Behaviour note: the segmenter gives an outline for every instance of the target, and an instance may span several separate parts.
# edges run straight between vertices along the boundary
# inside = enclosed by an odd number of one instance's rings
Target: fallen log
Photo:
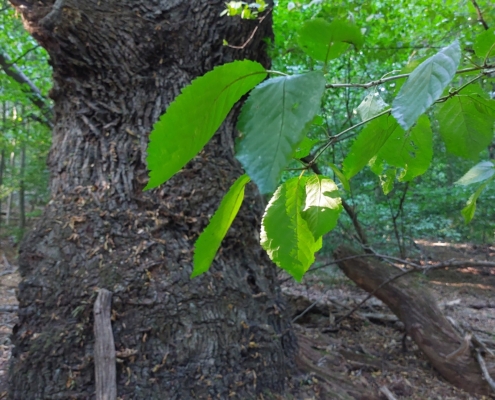
[[[375,391],[356,382],[351,382],[345,375],[343,370],[339,367],[341,363],[341,358],[337,352],[333,353],[326,352],[326,355],[322,357],[322,353],[312,347],[315,341],[298,332],[299,351],[296,357],[296,364],[299,370],[305,372],[314,374],[322,384],[322,395],[329,399],[342,400],[378,400],[378,396],[373,392]]]
[[[484,395],[493,394],[489,385],[483,377],[481,369],[476,359],[469,336],[462,338],[443,314],[432,295],[417,274],[408,274],[392,281],[393,277],[400,273],[396,268],[373,259],[356,259],[342,261],[338,263],[339,268],[353,281],[360,287],[375,296],[386,304],[390,309],[404,324],[406,332],[416,343],[439,373],[453,385],[469,392]],[[342,245],[334,253],[335,259],[344,259],[348,257],[359,255],[355,251]],[[491,361],[486,367],[491,376],[495,378],[495,362]]]

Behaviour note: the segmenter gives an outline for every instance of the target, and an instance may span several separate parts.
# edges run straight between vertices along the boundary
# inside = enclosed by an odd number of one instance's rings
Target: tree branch
[[[488,30],[489,28],[488,24],[486,22],[483,17],[483,15],[479,6],[476,0],[471,0],[472,3],[477,12],[478,20],[483,26],[485,30]]]
[[[272,8],[271,8],[267,10],[267,12],[263,16],[259,18],[257,26],[254,29],[251,34],[248,38],[242,45],[238,46],[228,44],[227,46],[234,49],[243,49],[251,42],[260,26],[265,18],[269,15],[272,10]]]
[[[33,47],[27,50],[27,51],[10,63],[10,65],[14,65],[15,64],[20,60],[26,56],[26,55],[40,47],[42,47],[39,45],[37,45]]]
[[[396,75],[368,82],[369,83],[343,83],[327,84],[326,87],[327,89],[352,88],[362,88],[366,89],[399,79],[408,78],[410,74],[400,74]],[[494,68],[495,64],[490,65],[482,66],[471,67],[456,71],[456,75],[475,71]]]
[[[0,52],[0,67],[5,73],[21,85],[27,86],[27,94],[29,99],[35,106],[41,110],[45,117],[43,123],[51,129],[53,128],[51,121],[51,108],[48,102],[41,92],[31,80],[24,74],[20,68],[15,65],[7,54]]]

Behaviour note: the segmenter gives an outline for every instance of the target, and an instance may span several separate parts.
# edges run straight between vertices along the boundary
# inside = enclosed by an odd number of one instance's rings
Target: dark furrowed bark
[[[176,176],[158,189],[142,193],[146,181],[145,150],[152,125],[185,84],[221,63],[244,58],[256,59],[268,66],[264,38],[272,35],[267,17],[252,41],[242,52],[222,46],[222,40],[244,43],[257,22],[219,17],[223,1],[58,1],[15,1],[29,31],[49,51],[54,71],[54,101],[55,125],[50,159],[52,199],[38,225],[23,242],[20,253],[19,322],[12,335],[15,346],[10,373],[10,396],[14,399],[94,398],[94,345],[92,308],[98,287],[112,291],[112,323],[117,353],[118,397],[123,399],[204,398],[249,398],[264,391],[281,391],[292,367],[296,344],[275,279],[275,269],[257,244],[261,211],[258,194],[252,186],[247,190],[245,202],[214,263],[211,272],[190,281],[193,244],[232,182],[243,172],[233,157],[234,111],[208,146]]]

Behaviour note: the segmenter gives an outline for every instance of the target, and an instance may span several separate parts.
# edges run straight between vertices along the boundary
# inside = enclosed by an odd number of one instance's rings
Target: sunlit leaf
[[[147,151],[147,161],[150,172],[150,179],[145,189],[151,189],[163,183],[180,170],[188,162],[197,155],[214,134],[221,124],[235,103],[245,94],[263,80],[266,76],[266,72],[263,66],[256,62],[245,60],[225,64],[216,68],[195,80],[183,89],[181,94],[171,103],[166,112],[155,125],[150,137],[150,141]]]
[[[261,244],[273,262],[293,276],[299,282],[314,261],[314,254],[321,246],[321,240],[315,240],[306,220],[302,217],[301,213],[304,203],[306,178],[295,177],[287,181],[278,187],[267,206],[262,222],[261,235]]]
[[[236,180],[222,200],[220,205],[207,226],[196,241],[194,253],[192,278],[205,272],[209,269],[220,246],[222,241],[236,216],[244,198],[244,190],[245,186],[250,180],[248,176],[244,174]]]
[[[315,238],[318,238],[331,231],[336,226],[338,218],[342,210],[342,203],[337,185],[330,179],[320,175],[315,175],[307,179],[305,188],[306,192],[305,204],[302,214]]]

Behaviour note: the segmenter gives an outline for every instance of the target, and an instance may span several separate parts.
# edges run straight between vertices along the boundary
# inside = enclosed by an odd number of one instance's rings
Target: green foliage
[[[479,187],[469,198],[467,202],[465,207],[463,208],[461,212],[465,220],[466,224],[470,222],[473,218],[476,210],[476,203],[479,197],[485,188],[488,182],[486,182],[479,186]]]
[[[476,55],[483,59],[487,59],[487,58],[495,55],[495,28],[491,28],[482,33],[477,36],[473,47]]]
[[[315,239],[318,239],[335,228],[339,216],[342,210],[341,200],[337,186],[332,180],[320,175],[316,175],[307,179],[305,187],[306,193],[305,203],[302,215],[307,222],[310,229]]]
[[[311,150],[315,144],[319,142],[319,140],[317,139],[312,139],[307,136],[305,136],[299,145],[294,154],[294,158],[298,159],[303,158],[309,155]]]
[[[460,63],[461,53],[459,42],[456,41],[449,46],[445,48],[419,65],[410,75],[401,88],[397,96],[392,103],[392,114],[397,120],[403,129],[407,130],[414,125],[418,117],[422,114],[437,100],[438,100],[447,86],[452,80]]]
[[[274,10],[275,25],[279,30],[273,48],[276,66],[285,72],[269,71],[279,76],[258,84],[263,78],[244,87],[244,93],[252,89],[239,117],[236,156],[262,193],[274,193],[265,211],[262,223],[261,244],[272,260],[299,280],[309,268],[322,244],[322,238],[339,225],[343,227],[356,223],[345,216],[339,219],[343,207],[338,188],[334,181],[322,175],[303,176],[305,171],[321,169],[338,179],[352,207],[366,206],[372,215],[359,217],[371,226],[377,225],[403,249],[406,235],[446,232],[445,237],[458,238],[458,233],[449,233],[449,225],[459,227],[460,215],[446,219],[431,213],[427,207],[451,199],[451,210],[458,209],[467,190],[445,184],[445,173],[438,169],[448,170],[450,185],[461,168],[443,152],[445,146],[449,153],[473,159],[478,158],[492,142],[495,118],[494,103],[481,88],[491,84],[489,73],[493,39],[491,30],[477,37],[472,27],[472,13],[465,9],[454,11],[455,3],[422,1],[400,8],[388,1],[364,3],[352,0],[346,5],[330,2],[297,3],[280,1]],[[219,232],[213,239],[198,239],[202,250],[195,253],[195,275],[207,270],[232,220],[241,189],[237,187],[234,195],[228,194],[205,232],[205,238]],[[471,219],[481,192],[495,175],[492,162],[473,168],[459,183],[482,183],[463,211],[466,220]],[[201,149],[222,121],[211,97],[207,109],[201,110],[194,119],[199,126],[207,125],[201,118],[219,117],[206,134],[199,134],[201,144],[173,167],[173,174]],[[206,74],[202,85],[192,91],[183,110],[194,108],[190,103],[204,91],[210,94],[224,86]],[[473,47],[482,63],[467,64],[469,57],[461,63],[461,47],[464,51]],[[225,14],[241,15],[248,3],[230,2]],[[178,149],[180,141],[169,138],[160,145]],[[368,171],[358,175],[366,165],[370,166],[382,190],[376,194],[377,181]],[[435,112],[424,115],[435,103],[442,103]],[[373,187],[374,195],[361,193],[369,186]],[[424,19],[442,28],[431,30]],[[189,126],[177,136],[183,141]],[[364,98],[358,89],[371,89]],[[225,116],[233,103],[220,112]],[[167,112],[174,115],[174,102]],[[421,203],[407,202],[408,198],[417,199]],[[427,195],[435,190],[435,201]],[[154,161],[171,159],[162,155]],[[434,138],[439,132],[444,143]],[[420,212],[431,214],[422,220]],[[360,51],[346,52],[351,46]],[[434,179],[426,172],[433,169]],[[411,33],[419,37],[415,43]],[[169,116],[179,121],[181,116]]]
[[[495,101],[486,99],[476,93],[456,96],[444,103],[438,110],[437,116],[439,124],[439,130],[449,152],[458,156],[475,160],[478,159],[479,153],[489,145],[493,139],[493,127],[495,120]]]
[[[350,186],[349,181],[342,172],[338,169],[336,165],[330,162],[329,161],[328,165],[332,171],[337,177],[340,181],[344,189],[349,192],[350,190]]]
[[[430,125],[430,122],[427,116],[423,115],[418,120],[415,126],[406,132],[400,127],[395,128],[385,143],[378,153],[375,163],[385,161],[388,165],[403,169],[399,176],[399,181],[408,181],[426,172],[430,164],[433,153],[433,136]],[[392,183],[395,178],[395,173],[393,176]]]
[[[375,157],[391,135],[397,130],[402,130],[395,119],[386,114],[371,121],[362,131],[352,146],[347,156],[343,162],[343,172],[346,178],[350,179],[363,169],[373,157]]]
[[[145,189],[151,189],[165,182],[182,168],[188,162],[198,154],[215,133],[235,103],[245,94],[266,77],[266,72],[263,66],[256,62],[245,60],[230,63],[217,67],[203,76],[194,80],[190,85],[184,88],[182,92],[170,106],[155,125],[150,137],[147,161],[150,172],[150,179]]]
[[[495,176],[495,165],[489,161],[483,161],[473,167],[461,178],[455,183],[458,185],[468,185],[483,182],[473,194],[469,198],[465,206],[461,212],[467,225],[472,220],[475,214],[477,200],[488,184],[494,180]]]
[[[473,167],[462,177],[455,184],[462,185],[468,185],[485,181],[492,177],[495,173],[495,165],[490,161],[482,161]]]
[[[244,190],[245,186],[250,180],[248,176],[244,174],[236,180],[222,200],[219,207],[211,219],[208,225],[197,240],[195,244],[195,249],[193,263],[194,264],[191,278],[200,275],[208,270],[220,246],[222,241],[236,216],[244,198]]]
[[[321,237],[317,241],[311,231],[307,222],[303,217],[302,212],[304,205],[306,177],[294,177],[283,184],[277,189],[267,206],[262,222],[261,235],[261,244],[274,263],[291,274],[298,282],[314,261],[314,253],[321,248]]]
[[[326,64],[330,60],[338,57],[347,50],[351,43],[358,49],[362,47],[364,39],[358,27],[348,22],[336,19],[330,23],[325,20],[320,18],[306,21],[303,25],[298,34],[298,41],[300,46],[309,56],[318,61],[322,61]]]
[[[363,122],[375,116],[388,107],[388,104],[384,102],[382,98],[376,93],[372,93],[367,95],[356,109],[357,113]]]
[[[305,74],[272,78],[261,84],[252,91],[242,110],[238,124],[238,128],[242,135],[236,146],[237,158],[241,163],[250,177],[257,185],[262,193],[271,193],[275,190],[282,171],[287,165],[291,157],[303,139],[312,120],[320,110],[321,100],[325,86],[325,79],[319,71]]]
[[[265,0],[257,0],[253,3],[249,3],[241,1],[232,1],[225,3],[226,9],[219,15],[226,15],[231,17],[235,16],[239,16],[243,19],[256,19],[260,13],[264,12],[267,6]]]

